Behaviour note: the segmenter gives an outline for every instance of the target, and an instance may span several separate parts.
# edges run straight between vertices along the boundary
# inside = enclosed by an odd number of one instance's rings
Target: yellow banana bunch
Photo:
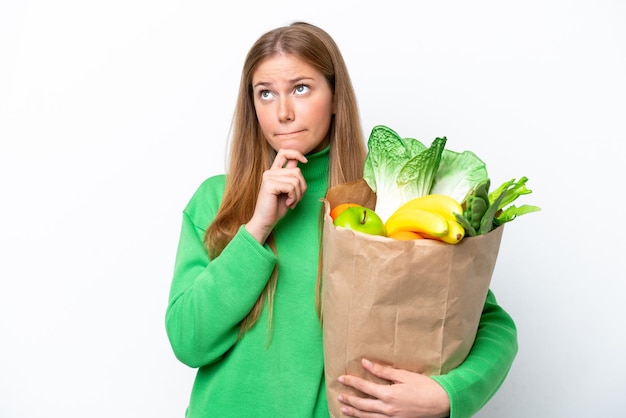
[[[394,235],[397,231],[409,231],[426,234],[435,237],[440,237],[446,235],[448,231],[448,223],[447,219],[437,212],[403,206],[392,214],[386,222],[385,227],[388,236]]]
[[[465,234],[464,228],[456,221],[455,213],[462,214],[463,210],[460,204],[453,198],[449,196],[440,194],[429,194],[411,200],[404,204],[393,213],[387,220],[385,225],[388,236],[392,236],[401,231],[408,231],[415,232],[427,238],[437,239],[451,244],[455,244],[461,241]]]

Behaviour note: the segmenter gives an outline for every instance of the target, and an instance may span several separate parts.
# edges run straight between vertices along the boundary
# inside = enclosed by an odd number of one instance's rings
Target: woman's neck
[[[329,146],[320,151],[306,155],[308,162],[305,164],[298,164],[307,183],[307,188],[311,190],[325,190],[328,186],[329,164],[329,156],[330,148]]]

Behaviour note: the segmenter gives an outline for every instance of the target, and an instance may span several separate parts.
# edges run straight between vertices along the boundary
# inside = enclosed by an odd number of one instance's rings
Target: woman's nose
[[[289,122],[295,120],[295,115],[293,106],[290,99],[286,98],[287,99],[281,99],[280,102],[278,112],[278,117],[280,122]]]

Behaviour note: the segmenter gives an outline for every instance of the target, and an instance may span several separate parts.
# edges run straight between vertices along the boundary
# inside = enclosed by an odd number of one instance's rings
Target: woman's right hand
[[[279,150],[271,167],[264,172],[253,216],[245,226],[248,232],[260,243],[264,243],[278,221],[286,214],[289,209],[293,209],[301,199],[307,187],[305,180],[300,170],[297,166],[298,162],[307,163],[307,158],[297,150],[287,149]]]

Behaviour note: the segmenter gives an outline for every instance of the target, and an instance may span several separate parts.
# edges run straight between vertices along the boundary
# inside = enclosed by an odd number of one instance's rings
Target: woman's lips
[[[282,138],[288,138],[297,136],[303,132],[303,130],[298,130],[300,131],[295,131],[284,133],[277,133],[276,136]]]

